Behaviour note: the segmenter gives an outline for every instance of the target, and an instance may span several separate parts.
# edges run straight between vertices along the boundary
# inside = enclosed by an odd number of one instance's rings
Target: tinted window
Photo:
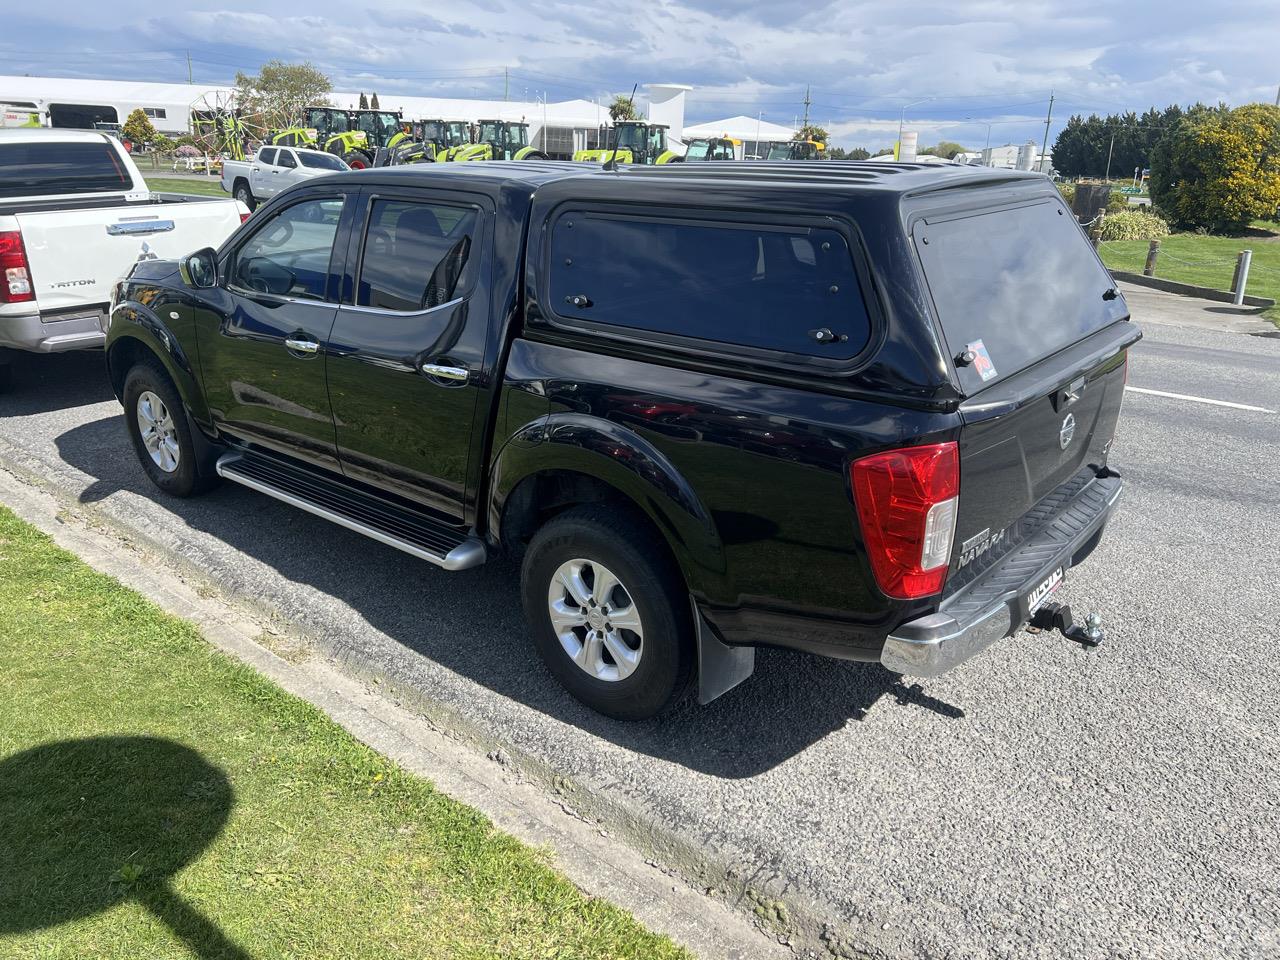
[[[1102,300],[1112,283],[1076,223],[1057,202],[1049,201],[944,221],[918,224],[913,231],[929,286],[952,356],[981,340],[995,372],[985,382],[993,383],[1075,342],[1126,313],[1122,300]],[[958,368],[963,383],[969,393],[985,384],[979,371],[986,361]]]
[[[303,167],[340,171],[349,169],[346,163],[342,159],[330,154],[315,152],[301,151],[297,155]]]
[[[286,150],[280,150],[277,161],[278,167],[290,169],[296,168],[297,164],[291,152]]]
[[[428,309],[449,301],[463,288],[462,275],[468,262],[478,214],[473,208],[399,201],[374,200],[364,243],[357,297],[358,305],[408,312]]]
[[[302,299],[325,300],[331,253],[343,205],[342,199],[317,199],[297,203],[280,212],[249,238],[237,251],[231,282],[241,289]]]
[[[551,304],[559,315],[616,326],[799,354],[845,359],[858,355],[869,338],[869,321],[848,247],[843,236],[833,229],[701,222],[675,222],[597,214],[566,213],[555,222],[552,241]],[[809,332],[825,327],[844,340],[820,344]],[[574,298],[585,298],[586,306],[574,307]]]
[[[277,152],[276,148],[270,148],[264,147],[259,152],[258,158],[260,163],[267,165],[274,165],[276,161],[276,156]]]
[[[133,188],[124,166],[111,145],[104,141],[83,143],[48,141],[31,142],[0,142],[0,197],[12,197],[126,191]]]

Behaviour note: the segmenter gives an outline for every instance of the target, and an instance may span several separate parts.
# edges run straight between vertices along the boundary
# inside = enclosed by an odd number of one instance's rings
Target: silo
[[[1019,147],[1016,164],[1016,170],[1029,171],[1033,169],[1037,149],[1034,141],[1029,141]]]

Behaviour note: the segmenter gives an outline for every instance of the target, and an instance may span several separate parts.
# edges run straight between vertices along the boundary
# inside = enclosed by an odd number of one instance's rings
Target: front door
[[[486,198],[468,194],[415,192],[412,197],[388,192],[366,195],[356,221],[365,225],[352,244],[359,267],[353,303],[339,306],[328,348],[327,369],[339,456],[345,474],[413,500],[439,514],[443,521],[462,525],[469,456],[482,380],[489,311],[485,295],[486,245],[490,207]]]
[[[333,424],[325,381],[325,352],[336,309],[337,283],[331,263],[346,198],[341,192],[303,198],[274,212],[228,253],[222,265],[222,283],[209,302],[211,315],[198,321],[201,366],[207,401],[220,429],[236,439],[338,470]]]

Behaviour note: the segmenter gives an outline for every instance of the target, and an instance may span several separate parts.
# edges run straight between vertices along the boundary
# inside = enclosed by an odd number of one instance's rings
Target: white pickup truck
[[[320,176],[350,170],[348,164],[337,156],[321,151],[280,146],[263,145],[251,161],[224,161],[221,181],[223,188],[252,211],[257,205],[298,182]]]
[[[128,153],[114,137],[91,131],[43,129],[0,129],[0,390],[11,382],[14,351],[46,353],[100,347],[104,339],[103,324],[114,284],[141,259],[172,259],[205,247],[218,247],[249,215],[247,208],[231,199],[151,193]]]

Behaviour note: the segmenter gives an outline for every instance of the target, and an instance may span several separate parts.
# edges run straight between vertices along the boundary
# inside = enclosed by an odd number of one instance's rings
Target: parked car
[[[305,180],[351,169],[343,159],[323,151],[288,147],[262,146],[251,161],[225,160],[222,166],[221,186],[251,211],[259,204],[294,185]]]
[[[0,390],[11,382],[13,351],[52,352],[99,347],[103,344],[103,322],[113,286],[139,259],[172,258],[224,240],[248,215],[248,209],[230,199],[204,198],[151,193],[128,152],[114,136],[97,132],[35,128],[0,130],[0,330]]]
[[[616,170],[530,161],[382,168],[301,185],[278,196],[224,244],[172,263],[141,262],[117,289],[107,349],[108,371],[140,464],[162,492],[191,496],[221,476],[456,572],[502,552],[521,558],[523,603],[537,648],[554,675],[585,704],[617,718],[654,715],[695,676],[704,703],[750,675],[756,645],[789,647],[929,677],[955,666],[1040,615],[1067,571],[1095,549],[1122,489],[1108,458],[1123,396],[1128,348],[1140,338],[1124,300],[1052,185],[1040,175],[980,168],[797,162],[624,168]]]

